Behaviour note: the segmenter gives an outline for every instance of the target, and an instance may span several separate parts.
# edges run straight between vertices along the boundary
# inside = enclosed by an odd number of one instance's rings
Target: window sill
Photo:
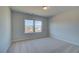
[[[43,32],[33,32],[31,33],[23,33],[26,34],[38,34]]]

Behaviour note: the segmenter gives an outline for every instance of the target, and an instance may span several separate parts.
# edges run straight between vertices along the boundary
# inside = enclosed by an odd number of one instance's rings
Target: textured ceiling
[[[78,9],[79,7],[77,6],[48,6],[48,9],[47,10],[43,10],[42,7],[43,6],[11,6],[10,8],[13,10],[26,13],[34,14],[47,17],[53,16],[63,12],[75,9]]]

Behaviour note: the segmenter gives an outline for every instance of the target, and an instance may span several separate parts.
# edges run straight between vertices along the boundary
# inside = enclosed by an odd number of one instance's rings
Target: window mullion
[[[35,20],[33,20],[33,30],[35,33]]]

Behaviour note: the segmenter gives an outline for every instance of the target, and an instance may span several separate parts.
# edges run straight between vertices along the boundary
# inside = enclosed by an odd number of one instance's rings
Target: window
[[[24,20],[25,28],[25,33],[29,33],[38,32],[42,32],[42,21],[36,20]]]
[[[29,33],[33,32],[33,20],[25,20],[25,33]]]
[[[42,28],[41,25],[42,27],[42,22],[40,21],[35,21],[35,32],[41,32]]]

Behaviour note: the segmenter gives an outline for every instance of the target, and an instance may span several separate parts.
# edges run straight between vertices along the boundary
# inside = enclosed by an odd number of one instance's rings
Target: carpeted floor
[[[74,53],[79,52],[79,47],[75,45],[70,44],[66,42],[62,41],[52,38],[43,38],[41,39],[29,40],[23,41],[12,43],[11,47],[9,48],[8,53]]]

